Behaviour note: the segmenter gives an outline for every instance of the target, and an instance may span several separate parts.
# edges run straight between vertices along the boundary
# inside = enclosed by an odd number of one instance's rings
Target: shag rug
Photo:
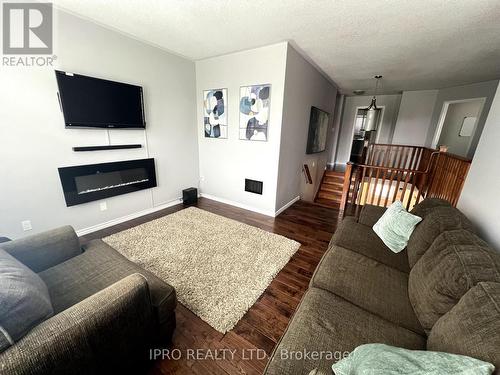
[[[259,297],[300,246],[299,242],[193,207],[191,207],[104,238],[105,242],[119,251],[129,259],[150,271],[166,282],[175,287],[178,299],[181,303],[218,331],[224,333],[232,329]]]

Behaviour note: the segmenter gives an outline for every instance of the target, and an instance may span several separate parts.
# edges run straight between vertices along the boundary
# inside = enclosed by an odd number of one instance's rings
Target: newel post
[[[340,206],[340,210],[344,215],[345,211],[349,194],[352,175],[353,165],[350,161],[346,165],[346,169],[345,169],[343,186],[342,195]]]

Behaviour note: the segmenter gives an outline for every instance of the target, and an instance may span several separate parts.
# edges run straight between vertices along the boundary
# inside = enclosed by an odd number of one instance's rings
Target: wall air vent
[[[253,193],[262,195],[263,189],[263,182],[249,179],[245,179],[245,191]]]

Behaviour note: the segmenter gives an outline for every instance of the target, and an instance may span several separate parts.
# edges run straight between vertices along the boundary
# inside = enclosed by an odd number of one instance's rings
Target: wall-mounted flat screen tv
[[[142,87],[134,85],[101,79],[60,71],[56,71],[60,103],[67,128],[79,127],[102,128],[145,128],[145,123]]]

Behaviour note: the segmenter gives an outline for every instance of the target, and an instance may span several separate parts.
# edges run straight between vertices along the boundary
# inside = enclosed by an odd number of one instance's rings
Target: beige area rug
[[[175,288],[180,302],[218,331],[224,333],[232,329],[259,297],[300,246],[299,242],[193,207],[166,216],[104,238],[104,241],[130,259],[152,272]]]

